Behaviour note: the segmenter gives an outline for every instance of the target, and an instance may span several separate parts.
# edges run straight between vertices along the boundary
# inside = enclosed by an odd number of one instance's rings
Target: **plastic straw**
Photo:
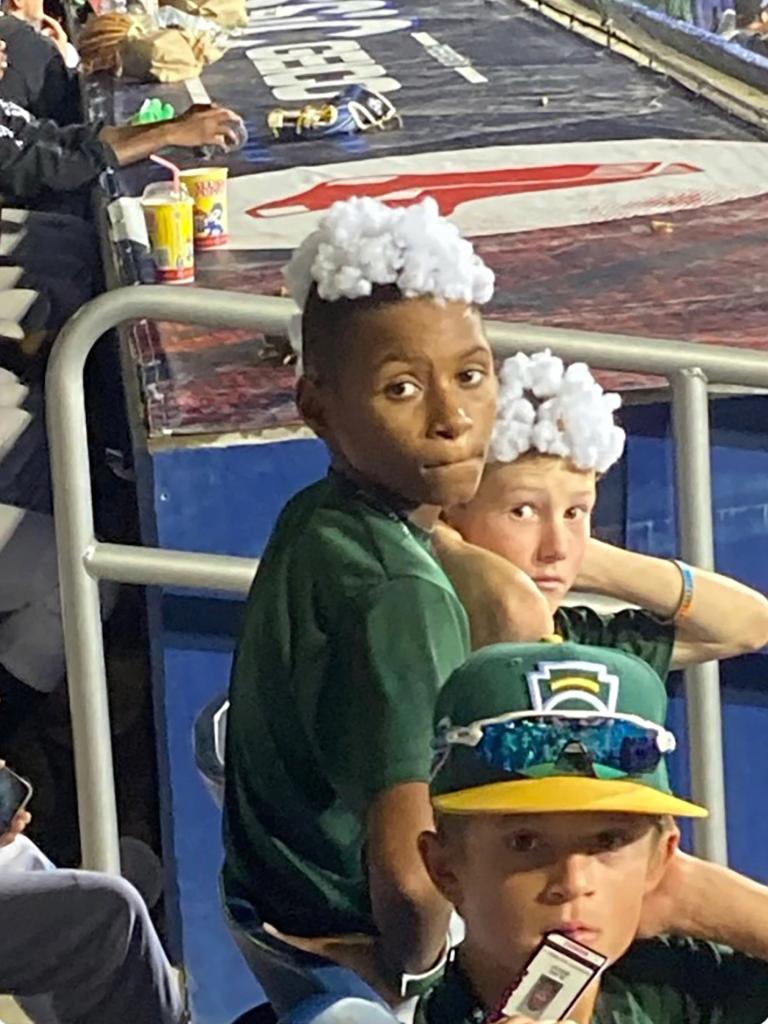
[[[180,170],[178,166],[162,157],[152,154],[150,160],[161,166],[171,171],[173,179],[173,185],[175,193],[181,194],[181,185]]]

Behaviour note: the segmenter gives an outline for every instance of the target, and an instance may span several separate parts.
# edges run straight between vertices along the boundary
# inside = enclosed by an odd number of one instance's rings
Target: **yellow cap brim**
[[[611,812],[698,818],[707,817],[709,813],[705,808],[654,788],[625,780],[607,780],[574,776],[556,776],[548,778],[497,782],[433,797],[433,807],[444,813],[468,814],[479,813],[526,813]]]

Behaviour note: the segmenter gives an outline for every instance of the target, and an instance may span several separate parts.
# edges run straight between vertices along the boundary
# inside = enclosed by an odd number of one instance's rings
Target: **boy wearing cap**
[[[303,373],[297,389],[301,413],[331,451],[330,477],[300,493],[284,508],[261,562],[248,603],[232,677],[227,731],[224,892],[228,911],[238,922],[242,946],[278,1012],[286,1007],[286,992],[265,963],[264,925],[294,947],[342,955],[359,946],[373,953],[390,978],[431,968],[444,945],[449,909],[427,877],[417,849],[418,834],[432,822],[428,788],[432,718],[436,693],[470,651],[465,611],[432,552],[429,532],[444,505],[470,500],[480,479],[495,411],[496,385],[492,359],[476,307],[492,294],[493,276],[432,202],[394,210],[367,198],[336,204],[296,253],[285,274],[299,307]]]
[[[762,1024],[768,1014],[768,889],[728,870],[679,854],[672,816],[704,816],[706,810],[671,794],[663,759],[676,743],[664,726],[666,701],[663,683],[644,661],[626,653],[569,644],[497,645],[474,654],[445,684],[437,703],[437,753],[431,790],[437,828],[421,837],[422,851],[432,879],[466,921],[466,937],[440,984],[419,1005],[417,1024],[479,1024],[492,1018],[522,977],[528,960],[548,933],[560,933],[606,956],[609,965],[567,1014],[577,1024]],[[524,1024],[526,1016],[509,1018]]]
[[[561,359],[544,350],[531,356],[520,353],[504,362],[500,372],[498,416],[481,485],[471,502],[447,510],[446,519],[469,544],[462,544],[457,534],[441,533],[440,552],[470,615],[475,648],[497,635],[495,596],[480,588],[472,562],[475,544],[502,556],[536,585],[533,601],[553,615],[554,629],[566,640],[627,650],[645,659],[664,680],[670,668],[749,653],[768,644],[768,602],[764,596],[730,578],[673,561],[626,550],[589,537],[599,478],[622,456],[625,433],[613,420],[621,396],[604,392],[583,363],[565,367]],[[571,588],[607,596],[634,607],[602,616],[587,607],[565,607],[563,602]]]

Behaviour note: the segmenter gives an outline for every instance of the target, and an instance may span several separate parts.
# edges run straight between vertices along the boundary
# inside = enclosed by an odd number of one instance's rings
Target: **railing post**
[[[671,378],[673,393],[672,405],[678,501],[678,517],[682,557],[700,568],[714,569],[713,509],[711,479],[709,413],[707,379],[699,369],[681,370]],[[692,787],[692,797],[710,810],[710,818],[695,822],[694,833],[695,853],[707,859],[725,865],[728,859],[719,663],[715,661],[689,667],[685,673]]]
[[[83,377],[84,363],[92,342],[79,354],[76,345],[54,347],[47,376],[47,410],[63,627],[72,725],[82,863],[85,868],[120,874],[120,861],[110,722],[98,580],[87,573],[84,555],[95,542]]]

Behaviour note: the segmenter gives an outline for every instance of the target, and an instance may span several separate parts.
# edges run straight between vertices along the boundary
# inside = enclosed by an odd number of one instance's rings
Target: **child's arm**
[[[528,575],[501,556],[465,541],[458,532],[446,524],[440,523],[433,532],[433,546],[467,613],[470,622],[473,650],[501,642],[536,642],[554,633],[552,614],[544,597]]]
[[[310,728],[327,778],[346,805],[358,812],[366,830],[365,856],[373,920],[380,938],[381,962],[392,984],[403,971],[416,975],[433,967],[447,934],[448,908],[428,879],[418,851],[418,836],[434,826],[428,797],[435,705],[441,685],[469,654],[467,619],[454,594],[443,584],[412,575],[389,580],[355,598],[335,635],[333,659],[339,671],[330,673]]]
[[[672,663],[673,668],[750,653],[768,644],[768,600],[760,593],[723,575],[695,568],[693,601],[688,616],[677,623]],[[576,589],[610,596],[645,609],[664,620],[674,616],[682,595],[683,585],[680,571],[673,562],[627,550],[592,539],[576,584]]]
[[[380,960],[387,979],[395,979],[403,973],[420,974],[434,966],[444,951],[450,915],[450,906],[436,890],[427,873],[418,850],[418,836],[434,828],[427,783],[415,782],[401,784],[380,794],[369,809],[367,856],[370,892],[374,919],[380,932],[379,946]]]
[[[723,944],[739,952],[768,961],[768,887],[727,868],[691,856],[678,851],[672,859],[660,886],[646,898],[641,933],[647,937],[660,934],[676,934]]]

